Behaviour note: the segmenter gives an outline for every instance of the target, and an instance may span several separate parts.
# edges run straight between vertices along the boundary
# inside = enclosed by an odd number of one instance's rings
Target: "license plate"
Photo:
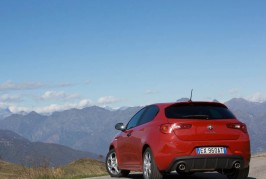
[[[198,155],[199,154],[226,154],[226,147],[201,147],[196,149]]]

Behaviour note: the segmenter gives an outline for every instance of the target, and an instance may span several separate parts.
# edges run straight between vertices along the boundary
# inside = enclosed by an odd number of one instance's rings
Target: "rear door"
[[[128,122],[126,130],[123,132],[121,134],[117,142],[118,143],[119,157],[120,158],[119,165],[120,165],[127,168],[127,167],[131,167],[135,165],[136,165],[137,161],[136,156],[137,144],[140,142],[139,139],[134,136],[134,131],[135,131],[141,117],[146,109],[147,108],[143,108],[133,116],[129,122]]]
[[[146,137],[149,133],[150,132],[150,128],[149,124],[155,117],[158,113],[159,112],[159,108],[155,105],[145,107],[147,108],[140,119],[138,125],[134,130],[131,137],[135,139],[134,143],[131,144],[134,145],[135,149],[133,154],[135,159],[136,159],[135,164],[138,166],[142,166],[142,148],[143,148]]]
[[[119,147],[123,165],[127,168],[133,168],[137,170],[141,169],[142,161],[142,151],[143,143],[142,143],[148,130],[146,130],[149,124],[148,123],[152,121],[159,111],[159,109],[156,105],[152,105],[146,107],[137,113],[130,121],[127,126],[127,130],[121,135],[123,136],[119,138]]]

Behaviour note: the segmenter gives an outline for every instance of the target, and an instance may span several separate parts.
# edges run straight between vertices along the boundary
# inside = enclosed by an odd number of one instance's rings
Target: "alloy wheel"
[[[111,153],[110,153],[107,159],[107,165],[109,172],[113,174],[114,175],[116,175],[122,172],[118,169],[118,166],[116,154],[117,153],[113,152]]]
[[[152,163],[151,154],[148,152],[146,152],[144,156],[143,168],[144,178],[146,179],[150,178],[151,173],[151,169]]]

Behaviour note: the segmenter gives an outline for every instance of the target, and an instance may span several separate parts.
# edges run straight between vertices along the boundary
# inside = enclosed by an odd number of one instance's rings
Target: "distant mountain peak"
[[[186,102],[190,100],[189,98],[181,98],[176,101],[177,102]]]
[[[119,108],[115,108],[108,106],[103,106],[103,108],[110,111],[114,111],[118,109]]]
[[[38,113],[34,111],[31,111],[31,112],[26,115],[28,115],[35,116],[33,115],[41,116],[43,116]]]
[[[228,101],[239,102],[251,102],[243,98],[233,98],[230,100]]]
[[[254,105],[258,105],[262,103],[250,101],[246,99],[242,98],[232,98],[232,99],[226,102],[226,104],[231,105],[236,105],[234,104],[241,105],[249,105],[253,104]]]
[[[7,117],[13,114],[12,113],[9,109],[10,108],[3,108],[5,109],[0,109],[0,119],[3,118]]]

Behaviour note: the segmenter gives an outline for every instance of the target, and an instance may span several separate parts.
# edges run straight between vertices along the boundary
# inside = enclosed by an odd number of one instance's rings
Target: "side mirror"
[[[115,129],[122,131],[125,131],[126,129],[126,128],[123,123],[118,123],[115,125]]]

